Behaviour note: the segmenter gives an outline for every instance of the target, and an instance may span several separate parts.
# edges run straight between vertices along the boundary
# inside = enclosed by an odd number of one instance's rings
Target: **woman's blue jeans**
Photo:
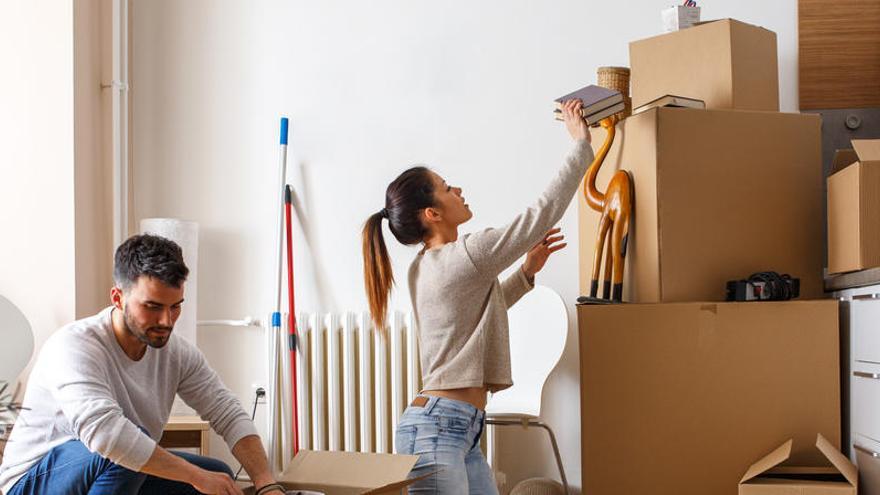
[[[52,449],[21,478],[16,483],[7,495],[108,495],[117,494],[134,495],[138,494],[145,495],[163,494],[172,495],[195,495],[199,493],[189,484],[160,478],[129,470],[89,451],[79,440],[71,440]],[[232,471],[223,461],[184,452],[171,452],[187,461],[209,471],[225,472],[232,477]]]
[[[465,402],[431,396],[427,396],[429,401],[422,407],[411,406],[406,409],[397,427],[395,445],[396,453],[418,455],[419,459],[410,474],[411,478],[432,474],[410,486],[409,494],[498,494],[492,472],[480,448],[480,440],[485,424],[485,412]]]

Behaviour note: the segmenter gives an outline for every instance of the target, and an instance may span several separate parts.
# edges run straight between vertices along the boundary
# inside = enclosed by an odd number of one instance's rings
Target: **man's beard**
[[[141,342],[153,348],[161,348],[165,346],[170,339],[170,334],[173,327],[156,326],[144,329],[137,325],[131,317],[126,306],[123,310],[123,321],[126,331]],[[151,330],[167,330],[169,333],[164,336],[155,336],[151,337],[147,332]]]

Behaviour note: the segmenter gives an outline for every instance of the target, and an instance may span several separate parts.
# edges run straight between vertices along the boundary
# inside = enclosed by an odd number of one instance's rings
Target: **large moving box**
[[[838,308],[837,300],[779,302],[638,304],[578,306],[581,389],[581,429],[583,493],[593,495],[639,494],[664,495],[736,495],[741,478],[751,464],[791,438],[795,443],[789,460],[796,465],[821,465],[828,462],[813,445],[819,432],[839,450],[841,437]]]
[[[816,115],[658,108],[627,118],[619,125],[616,139],[600,172],[596,185],[603,191],[617,168],[632,171],[635,185],[634,231],[630,235],[624,283],[624,301],[638,302],[724,301],[726,281],[744,278],[755,272],[771,270],[801,278],[801,298],[817,298],[823,296],[824,236],[822,223],[823,185],[821,158],[820,119]],[[581,193],[579,197],[580,286],[582,295],[589,292],[592,265],[599,213],[588,207]],[[605,137],[605,130],[595,129],[592,136],[594,149],[598,149]]]
[[[827,178],[828,231],[828,273],[838,273],[858,270],[880,266],[880,140],[852,140],[854,150],[839,150],[834,158],[833,174]]]
[[[634,108],[667,94],[703,99],[709,109],[731,109],[779,111],[779,100],[776,35],[771,31],[730,19],[726,19],[630,43],[632,98]]]

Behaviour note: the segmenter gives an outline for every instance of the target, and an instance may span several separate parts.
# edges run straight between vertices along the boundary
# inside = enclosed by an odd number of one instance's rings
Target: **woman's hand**
[[[560,234],[561,228],[554,228],[546,233],[543,240],[530,249],[522,268],[525,275],[533,282],[535,274],[542,269],[548,258],[551,254],[565,247],[568,244],[563,242],[564,235]]]
[[[562,110],[563,118],[569,133],[574,140],[585,139],[589,142],[591,141],[591,135],[589,131],[589,127],[581,115],[582,101],[579,99],[564,101]]]

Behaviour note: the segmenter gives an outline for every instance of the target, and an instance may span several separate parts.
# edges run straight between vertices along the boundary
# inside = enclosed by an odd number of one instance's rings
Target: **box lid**
[[[791,449],[793,440],[789,439],[788,441],[755,463],[751,465],[741,480],[741,484],[746,482],[769,470],[788,459],[791,453]]]
[[[320,489],[329,493],[351,493],[370,494],[387,492],[404,487],[418,480],[419,478],[408,479],[409,474],[420,456],[408,455],[315,451],[301,450],[278,480],[283,484],[304,489]]]
[[[858,482],[858,475],[856,466],[851,463],[846,457],[820,434],[818,434],[816,446],[832,464],[853,486],[857,486]]]
[[[857,468],[822,435],[818,433],[816,444],[818,449],[844,477],[851,485],[857,486],[858,481]],[[741,480],[740,485],[765,473],[788,459],[791,453],[792,440],[790,439],[778,448],[751,466]],[[803,473],[810,472],[812,468],[794,468],[789,471]],[[814,468],[818,471],[824,471],[826,468]]]
[[[851,142],[859,160],[864,163],[872,161],[880,161],[880,139],[870,139],[858,140],[854,139]]]

